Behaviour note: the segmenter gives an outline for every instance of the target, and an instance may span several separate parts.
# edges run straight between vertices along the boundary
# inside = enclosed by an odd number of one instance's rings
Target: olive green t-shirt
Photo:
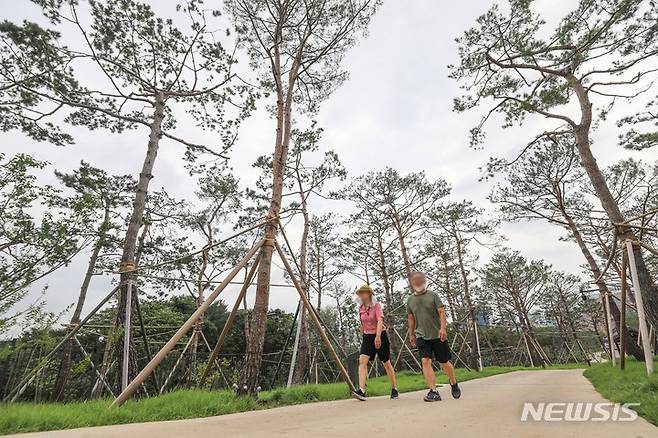
[[[408,314],[412,314],[415,321],[415,328],[414,332],[416,337],[428,340],[439,338],[440,324],[440,320],[437,309],[444,306],[439,296],[435,292],[427,291],[421,295],[412,294],[408,297],[406,306]]]

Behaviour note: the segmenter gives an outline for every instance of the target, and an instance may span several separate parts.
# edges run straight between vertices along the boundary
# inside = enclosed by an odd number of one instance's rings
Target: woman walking
[[[359,388],[354,394],[356,398],[362,401],[366,401],[366,394],[367,366],[369,361],[375,360],[375,356],[382,362],[391,385],[391,399],[397,399],[399,395],[397,388],[396,378],[394,369],[390,361],[390,346],[386,331],[384,324],[384,315],[381,305],[375,301],[373,289],[368,285],[363,285],[356,292],[361,302],[359,309],[359,316],[361,325],[362,341],[359,359]]]

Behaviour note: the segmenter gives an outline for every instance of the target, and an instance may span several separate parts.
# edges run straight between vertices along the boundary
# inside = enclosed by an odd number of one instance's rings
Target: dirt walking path
[[[22,438],[137,438],[271,437],[369,437],[376,438],[389,437],[404,438],[408,437],[511,438],[523,437],[634,438],[658,437],[658,428],[640,418],[631,422],[546,422],[520,422],[523,402],[552,402],[605,401],[582,375],[582,370],[549,370],[516,372],[462,383],[463,395],[460,400],[452,400],[447,386],[440,389],[444,401],[433,403],[422,402],[423,392],[403,393],[399,400],[391,400],[386,397],[373,398],[364,403],[353,400],[316,403],[199,419],[133,424],[18,435]]]

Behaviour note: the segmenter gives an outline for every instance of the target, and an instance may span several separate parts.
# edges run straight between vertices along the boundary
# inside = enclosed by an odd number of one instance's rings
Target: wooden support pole
[[[174,365],[172,369],[166,378],[163,384],[159,389],[158,393],[161,395],[164,391],[173,376],[181,361],[197,334],[194,330],[192,335],[181,352]]]
[[[614,341],[614,337],[612,331],[612,323],[613,325],[610,309],[610,301],[609,296],[610,292],[607,292],[604,297],[604,302],[606,310],[607,322],[609,343],[612,367],[616,367],[616,354]]]
[[[520,337],[514,350],[514,354],[510,363],[510,366],[514,366],[516,362],[517,355],[521,354],[520,355],[519,359],[521,362],[522,358],[522,351],[521,344],[523,340],[523,337]]]
[[[280,354],[274,374],[270,383],[270,388],[273,388],[275,384],[283,362],[284,357],[293,334],[295,331],[297,319],[299,315],[302,304],[303,303],[299,302],[292,323],[290,330],[287,337]]]
[[[100,373],[96,366],[91,358],[89,362],[91,367],[95,373],[98,379],[100,379],[105,387],[113,397],[115,396],[111,388],[104,377]],[[85,357],[89,356],[87,352],[77,337],[78,336],[73,336],[73,339]]]
[[[620,366],[623,371],[625,368],[626,344],[625,340],[626,336],[626,310],[627,288],[627,272],[628,256],[622,247],[621,276],[621,294],[620,327]]]
[[[286,269],[292,280],[295,287],[304,303],[307,310],[312,319],[321,338],[330,352],[340,371],[349,387],[352,392],[356,391],[355,386],[327,336],[317,315],[313,310],[313,308],[308,299],[305,292],[301,287],[293,270],[284,252],[276,240],[274,240],[275,247]]]
[[[393,365],[395,370],[397,370],[398,363],[400,359],[401,355],[403,351],[406,346],[406,341],[409,335],[409,330],[407,329],[405,333],[405,337],[403,338],[401,337],[395,328],[394,326],[393,329],[395,333],[400,339],[402,343],[402,347],[399,350],[394,363]]]
[[[136,290],[135,302],[135,306],[141,331],[141,335],[144,345],[148,361],[152,360],[153,355],[152,355],[149,344],[146,329],[142,315],[141,310],[139,296],[139,287]],[[159,379],[156,371],[154,369],[153,376],[154,381],[156,389],[160,387]],[[114,394],[111,395],[114,397]]]
[[[600,297],[604,318],[604,322],[606,334],[608,341],[608,348],[611,361],[614,360],[613,353],[614,355],[612,348],[611,348],[613,340],[612,340],[610,323],[609,314],[606,304],[605,296],[601,293]]]
[[[124,329],[123,350],[122,363],[121,386],[123,392],[128,385],[129,371],[129,360],[131,332],[132,290],[133,282],[131,278],[127,282],[127,286],[125,309]]]
[[[297,321],[295,337],[295,341],[294,341],[290,367],[286,385],[287,389],[291,387],[294,375],[301,334],[302,334],[302,328],[304,321],[304,315],[305,313],[302,301],[300,299],[298,306],[297,313],[299,317]]]
[[[153,371],[174,347],[178,342],[190,329],[217,298],[220,293],[227,287],[229,283],[252,258],[263,244],[264,240],[260,240],[233,269],[222,282],[195,311],[182,326],[162,348],[126,388],[114,401],[111,406],[120,406],[125,403]]]
[[[224,373],[221,368],[220,364],[217,359],[218,358],[215,358],[214,363],[218,370],[221,376],[224,381],[226,388],[227,388],[231,387]],[[199,332],[198,332],[203,340],[205,345],[208,352],[212,352],[212,349],[205,335],[201,329]]]
[[[522,331],[522,335],[523,339],[531,366],[531,367],[535,367],[534,361],[530,350],[526,336],[525,331]]]
[[[54,347],[50,351],[46,356],[44,356],[34,369],[24,377],[14,390],[13,390],[5,397],[4,401],[14,401],[22,394],[25,389],[32,381],[38,372],[43,368],[65,343],[71,339],[102,307],[118,290],[120,286],[117,286],[97,304],[97,306],[81,321]]]
[[[466,346],[470,347],[467,339],[471,331],[472,327],[469,323],[466,326],[466,332],[463,334],[458,332],[459,330],[456,331],[455,335],[459,334],[462,338],[462,342],[458,350],[451,349],[454,354],[455,358],[455,364],[458,364],[458,361],[462,363],[466,369],[471,370],[470,365],[469,367],[468,361],[463,360],[461,356],[462,352]],[[456,335],[455,337],[455,343],[456,341]]]
[[[630,266],[632,280],[635,291],[635,295],[639,322],[639,326],[644,354],[647,373],[649,375],[653,374],[654,367],[652,349],[651,349],[649,332],[645,315],[643,299],[638,276],[633,249],[633,243],[627,239],[626,246],[628,257],[628,262]]]
[[[477,361],[478,367],[477,371],[482,371],[483,367],[482,360],[480,344],[477,321],[474,317],[473,320],[473,327],[476,345],[477,355]]]
[[[218,337],[216,344],[211,353],[210,357],[199,382],[199,387],[204,384],[212,369],[216,359],[222,347],[224,342],[234,323],[240,305],[258,268],[260,260],[260,255],[257,255],[246,277],[240,292],[237,297],[233,307]]]
[[[408,328],[404,339],[401,337],[399,333],[395,327],[393,327],[393,329],[395,333],[400,340],[402,340],[403,346],[411,356],[412,358],[422,372],[422,366],[421,364],[408,346],[406,342],[408,338],[409,334]]]

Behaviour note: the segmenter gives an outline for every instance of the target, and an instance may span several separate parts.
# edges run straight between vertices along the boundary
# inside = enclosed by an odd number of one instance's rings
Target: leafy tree
[[[582,332],[584,320],[584,304],[580,295],[581,279],[576,276],[562,272],[551,272],[549,276],[547,293],[542,297],[540,305],[547,319],[556,325],[563,340],[565,348],[576,362],[584,360],[589,361],[589,355],[578,333]],[[581,355],[577,356],[573,350],[580,351]]]
[[[62,109],[62,105],[51,101],[43,96],[56,92],[59,87],[74,90],[79,88],[70,65],[72,55],[65,50],[61,50],[58,42],[60,34],[53,30],[46,29],[35,23],[26,21],[19,25],[3,20],[0,24],[0,86],[0,131],[7,131],[18,129],[31,138],[40,141],[47,141],[56,145],[64,145],[72,143],[73,139],[69,134],[65,133],[48,118]],[[27,89],[36,91],[31,93]]]
[[[259,72],[262,84],[274,94],[276,104],[272,107],[276,122],[274,149],[272,157],[272,188],[268,211],[269,216],[274,217],[280,214],[294,116],[296,108],[311,113],[317,110],[319,103],[331,94],[348,76],[341,68],[341,62],[346,53],[356,42],[359,34],[364,33],[371,18],[380,3],[380,0],[312,0],[301,2],[294,0],[227,0],[226,6],[243,46],[247,49],[252,61],[252,66]],[[258,386],[269,300],[269,283],[273,249],[271,245],[264,245],[260,253],[260,263],[257,275],[257,291],[246,362],[239,387],[254,395]],[[270,224],[265,231],[267,237],[272,238],[276,233],[276,224]]]
[[[619,127],[630,126],[625,133],[619,135],[620,144],[627,149],[638,150],[643,150],[658,145],[658,114],[655,109],[658,108],[658,95],[654,99],[647,103],[644,111],[620,119],[617,124]],[[642,126],[642,131],[638,131],[638,126]]]
[[[210,167],[202,166],[194,171],[199,173],[197,196],[198,201],[201,205],[193,211],[187,213],[183,220],[183,225],[202,239],[204,247],[200,258],[196,257],[182,263],[179,270],[184,277],[194,279],[194,283],[185,280],[184,285],[196,300],[198,307],[205,301],[205,293],[226,269],[239,258],[239,254],[245,251],[244,242],[239,239],[220,246],[217,245],[217,238],[242,206],[242,193],[239,187],[239,181],[225,165],[214,164]],[[201,336],[202,319],[195,327],[194,336],[190,349],[190,367],[193,374],[197,364],[197,352]],[[190,290],[190,285],[194,285],[195,290]]]
[[[403,176],[390,167],[381,172],[372,172],[357,178],[341,194],[356,203],[362,214],[377,214],[387,219],[391,224],[396,234],[407,277],[411,276],[413,263],[408,248],[408,240],[413,238],[428,227],[427,214],[437,207],[440,200],[449,193],[450,189],[446,181],[439,179],[433,182],[428,180],[424,172],[413,173]]]
[[[253,107],[253,100],[246,85],[234,85],[233,58],[216,39],[217,35],[197,2],[187,2],[179,8],[180,16],[190,19],[189,27],[183,32],[171,20],[157,17],[150,6],[134,0],[122,0],[118,2],[89,0],[88,16],[81,18],[77,0],[32,0],[42,7],[45,15],[66,34],[81,41],[81,47],[66,48],[74,62],[93,69],[99,79],[73,90],[65,84],[57,84],[52,92],[35,89],[24,83],[15,84],[24,93],[44,99],[71,109],[65,121],[92,129],[104,128],[114,132],[145,127],[148,131],[148,141],[122,250],[122,286],[116,326],[121,330],[128,290],[127,283],[131,277],[130,270],[134,268],[139,231],[142,223],[147,195],[161,139],[166,138],[186,146],[186,158],[191,159],[200,154],[209,154],[220,159],[226,158],[225,153],[235,140],[237,126]],[[176,137],[171,131],[177,126],[172,110],[176,103],[196,119],[200,128],[221,131],[220,150]],[[135,376],[136,361],[132,357],[129,376]],[[234,115],[227,108],[238,108]]]
[[[342,263],[341,270],[350,273],[361,281],[372,286],[376,293],[383,294],[385,322],[392,350],[396,355],[401,347],[399,340],[395,331],[397,316],[395,309],[399,307],[404,297],[397,295],[395,289],[395,283],[401,278],[406,277],[404,264],[399,253],[398,246],[399,240],[390,221],[387,217],[375,211],[361,210],[351,215],[344,223],[348,226],[349,235],[339,241]]]
[[[591,131],[599,123],[603,122],[617,99],[633,99],[649,89],[654,70],[651,63],[658,51],[658,34],[655,30],[655,23],[658,19],[658,10],[653,3],[640,0],[579,1],[576,7],[562,19],[555,30],[548,29],[545,21],[532,10],[533,1],[510,0],[508,12],[503,12],[496,4],[477,20],[477,25],[464,33],[458,40],[460,63],[451,67],[451,76],[463,84],[465,95],[455,100],[455,111],[465,111],[492,101],[493,107],[471,132],[471,145],[478,145],[484,142],[484,125],[493,115],[501,114],[504,128],[521,124],[533,116],[544,117],[551,126],[530,140],[529,146],[561,135],[572,136],[582,166],[610,222],[616,225],[619,240],[637,240],[632,227],[623,226],[626,218],[617,203],[591,150]],[[643,297],[646,303],[647,316],[654,326],[658,324],[658,291],[644,260],[640,247],[636,245],[634,249]],[[492,159],[487,167],[489,173],[495,172],[506,164],[505,160]],[[542,145],[550,147],[551,142],[544,141]]]
[[[311,272],[317,273],[315,287],[318,298],[318,310],[320,306],[322,293],[320,270],[323,275],[328,268],[321,264],[319,257],[309,260],[309,234],[313,228],[313,251],[310,256],[316,255],[321,252],[325,254],[331,253],[331,249],[319,248],[328,239],[318,236],[317,230],[318,224],[316,218],[311,219],[308,206],[310,198],[314,196],[323,196],[321,192],[327,182],[333,179],[344,180],[346,172],[336,153],[330,150],[324,154],[324,160],[319,164],[314,166],[309,163],[307,156],[318,151],[322,132],[313,122],[311,127],[305,131],[293,130],[293,146],[290,152],[290,158],[291,164],[288,168],[289,177],[292,181],[293,191],[287,195],[299,197],[299,209],[303,218],[303,228],[300,245],[299,256],[300,280],[303,287],[308,293],[313,285]],[[296,356],[296,363],[292,364],[293,370],[288,381],[294,384],[302,383],[310,350],[306,310],[301,300],[298,304],[299,312],[298,322],[299,326],[295,340],[295,348],[299,350]],[[315,268],[309,270],[307,260]]]
[[[587,263],[588,269],[600,292],[602,298],[610,294],[608,283],[602,276],[602,270],[596,256],[587,240],[587,223],[591,221],[591,206],[580,187],[584,184],[589,187],[584,181],[585,176],[582,168],[578,165],[576,151],[570,137],[563,136],[555,139],[555,143],[548,146],[540,144],[533,146],[515,162],[504,168],[505,182],[497,185],[488,198],[499,206],[500,212],[505,219],[510,221],[529,220],[543,220],[567,230],[569,238],[576,242]],[[620,334],[621,315],[617,304],[611,300],[611,313]],[[641,350],[629,335],[627,341],[629,352],[639,358],[643,357]],[[585,224],[580,218],[586,215]]]
[[[86,238],[92,241],[92,247],[74,311],[70,321],[70,326],[76,326],[80,321],[89,286],[99,264],[99,259],[112,254],[120,245],[120,240],[118,235],[122,230],[126,212],[130,204],[130,200],[134,193],[135,181],[130,175],[114,176],[83,161],[79,168],[70,173],[55,172],[58,179],[78,196],[87,198],[93,211],[85,225],[88,234]],[[74,347],[74,341],[70,340],[63,348],[60,368],[52,396],[57,401],[63,397],[71,366],[71,354]],[[108,263],[106,258],[104,265]]]
[[[29,287],[70,262],[73,257],[90,242],[84,228],[93,207],[91,200],[85,196],[62,197],[57,189],[51,186],[42,186],[34,173],[45,168],[48,164],[25,154],[19,154],[7,159],[4,154],[0,154],[0,229],[0,333],[4,332],[21,316],[22,312],[7,314],[27,293]]]
[[[478,338],[475,332],[478,328],[475,311],[475,305],[471,290],[468,271],[465,259],[469,244],[480,239],[490,238],[494,233],[495,222],[483,218],[484,213],[483,209],[475,207],[470,201],[452,202],[442,206],[430,213],[431,220],[449,237],[453,244],[461,279],[463,296],[475,339],[475,342],[471,343],[471,356],[475,362],[470,365],[479,370],[481,366],[481,360],[478,356]]]
[[[527,351],[530,362],[534,365],[537,359],[543,364],[547,363],[548,359],[541,347],[537,338],[531,316],[539,302],[546,292],[549,267],[540,261],[529,261],[517,252],[509,249],[505,249],[496,253],[482,269],[482,277],[483,287],[491,291],[498,305],[497,312],[509,318],[519,332]]]

